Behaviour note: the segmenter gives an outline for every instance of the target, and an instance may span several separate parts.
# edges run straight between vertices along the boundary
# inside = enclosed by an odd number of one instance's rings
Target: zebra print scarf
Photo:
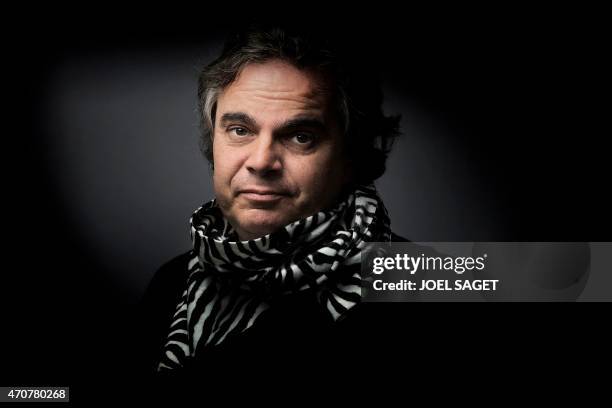
[[[240,241],[232,227],[222,215],[215,199],[195,211],[190,221],[193,247],[188,265],[190,275],[175,313],[157,370],[162,371],[180,367],[202,349],[215,346],[243,332],[253,325],[261,314],[271,306],[278,297],[304,290],[312,289],[322,307],[326,309],[335,322],[361,299],[360,252],[366,242],[391,240],[390,222],[387,211],[378,195],[374,185],[359,186],[333,208],[294,222],[268,235],[248,241]]]

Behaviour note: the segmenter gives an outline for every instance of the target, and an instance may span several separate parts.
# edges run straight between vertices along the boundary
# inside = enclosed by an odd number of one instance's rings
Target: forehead
[[[327,111],[329,96],[322,75],[309,70],[301,70],[286,62],[278,60],[273,60],[262,63],[252,63],[245,66],[234,82],[227,87],[219,96],[218,105],[219,110],[245,110],[251,114],[284,114],[288,115],[305,112],[323,115]]]

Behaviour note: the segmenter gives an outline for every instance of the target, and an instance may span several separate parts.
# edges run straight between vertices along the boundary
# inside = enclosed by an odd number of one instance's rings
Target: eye
[[[247,136],[249,133],[248,129],[247,129],[243,127],[236,126],[228,129],[229,133],[233,133],[238,136]]]
[[[302,145],[306,145],[312,143],[315,139],[313,135],[308,133],[298,133],[293,136],[293,140],[295,140],[298,144]]]

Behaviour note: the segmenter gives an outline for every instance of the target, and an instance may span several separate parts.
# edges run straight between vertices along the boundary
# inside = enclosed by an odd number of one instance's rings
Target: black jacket
[[[208,381],[233,375],[237,372],[253,381],[257,381],[257,376],[263,368],[273,373],[276,381],[284,381],[289,373],[303,373],[313,370],[321,371],[323,375],[333,376],[334,369],[354,370],[363,364],[366,349],[376,347],[374,343],[385,343],[391,340],[380,337],[390,336],[389,329],[397,328],[399,333],[409,316],[389,312],[396,308],[390,305],[361,303],[352,308],[340,322],[335,323],[309,290],[287,297],[282,303],[266,311],[251,328],[240,335],[202,353],[186,369],[164,375],[153,374],[162,352],[174,312],[187,279],[189,251],[164,264],[154,276],[141,303],[139,319],[140,333],[139,349],[141,369],[147,375],[160,378],[202,379]],[[398,242],[408,240],[394,234],[392,240]]]

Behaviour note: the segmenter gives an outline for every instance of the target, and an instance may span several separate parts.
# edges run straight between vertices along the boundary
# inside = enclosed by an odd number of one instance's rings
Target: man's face
[[[270,233],[292,222],[309,216],[334,204],[349,178],[343,151],[343,137],[332,106],[329,93],[322,90],[322,79],[313,72],[302,71],[285,62],[275,60],[262,63],[247,64],[233,83],[225,89],[218,98],[213,139],[214,187],[218,203],[224,215],[233,226],[241,240],[253,239]]]

